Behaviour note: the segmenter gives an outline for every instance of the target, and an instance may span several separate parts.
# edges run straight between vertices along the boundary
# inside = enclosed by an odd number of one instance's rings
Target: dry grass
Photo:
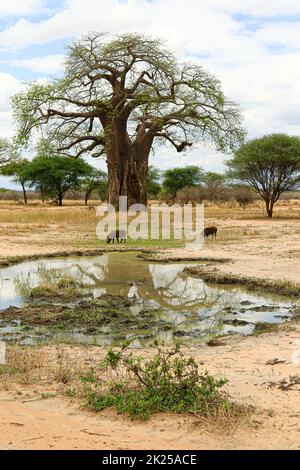
[[[80,370],[79,365],[70,359],[66,353],[63,347],[59,347],[56,352],[56,359],[52,366],[53,380],[58,383],[60,383],[64,385],[68,385],[74,382],[78,377]]]
[[[24,385],[30,384],[34,382],[43,380],[43,377],[48,374],[48,366],[45,352],[40,350],[37,348],[30,346],[11,345],[6,348],[6,364],[1,366],[0,367],[0,375],[2,384],[5,384],[12,379],[17,382]]]
[[[245,207],[241,207],[236,204],[226,203],[207,204],[205,207],[205,216],[208,218],[227,219],[246,220],[244,219],[250,220],[263,219],[267,220],[264,203],[260,201],[256,201],[256,202]],[[300,200],[282,200],[277,203],[274,210],[273,220],[280,219],[291,219],[300,218]]]
[[[32,202],[26,206],[17,204],[12,201],[0,201],[0,224],[25,224],[34,225],[41,228],[45,225],[57,224],[88,227],[95,226],[99,220],[97,216],[95,207],[99,206],[99,201],[91,201],[87,208],[79,201],[66,201],[64,207],[58,207],[41,203],[37,201]],[[205,216],[208,218],[229,219],[266,219],[266,216],[263,203],[258,201],[244,208],[235,204],[225,203],[205,203]],[[274,219],[300,217],[300,200],[285,201],[279,202],[276,206],[274,213]]]
[[[33,385],[45,386],[56,384],[61,385],[80,384],[79,378],[85,369],[84,359],[81,359],[72,357],[72,350],[64,348],[62,345],[47,347],[32,346],[13,344],[8,344],[6,350],[6,365],[0,365],[0,372],[1,386],[7,389],[13,384],[18,384],[26,386]]]

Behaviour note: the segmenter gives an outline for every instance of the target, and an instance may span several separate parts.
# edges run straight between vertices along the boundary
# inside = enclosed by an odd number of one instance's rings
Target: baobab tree
[[[209,141],[220,151],[232,150],[243,137],[238,106],[225,99],[218,80],[198,65],[179,63],[170,51],[166,50],[160,41],[137,34],[126,34],[111,38],[107,35],[95,33],[86,36],[68,47],[63,78],[53,80],[46,84],[34,83],[28,89],[13,98],[15,116],[18,123],[18,142],[27,145],[33,130],[44,130],[51,142],[55,142],[59,154],[77,158],[89,152],[93,157],[106,156],[109,181],[109,202],[117,207],[119,195],[127,195],[129,204],[147,202],[147,175],[149,155],[154,144],[168,143],[181,153],[196,142]]]

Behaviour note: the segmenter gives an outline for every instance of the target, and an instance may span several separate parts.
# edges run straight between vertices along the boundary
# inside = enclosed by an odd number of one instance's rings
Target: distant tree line
[[[235,199],[242,207],[259,198],[263,199],[268,217],[272,217],[275,204],[286,191],[297,191],[300,187],[300,138],[283,134],[272,134],[267,136],[249,141],[243,144],[226,163],[228,169],[225,174],[203,170],[200,166],[192,165],[168,169],[164,172],[153,166],[148,166],[147,177],[147,195],[149,199],[162,199],[170,203],[177,202],[181,203],[209,201],[230,201]],[[54,199],[58,206],[62,205],[64,197],[71,191],[82,192],[86,205],[96,191],[101,200],[107,199],[108,191],[108,177],[106,173],[93,167],[80,158],[75,159],[56,154],[47,141],[40,140],[36,149],[36,157],[30,161],[20,157],[8,141],[0,139],[0,174],[9,177],[22,188],[24,202],[27,203],[27,190],[39,192],[43,201],[50,198]]]
[[[198,166],[189,166],[182,168],[174,168],[163,172],[161,183],[161,195],[172,201],[185,203],[191,201],[200,202],[204,200],[229,200],[233,198],[241,205],[245,205],[259,198],[263,199],[268,217],[272,217],[275,204],[285,192],[297,191],[300,187],[300,138],[296,136],[291,136],[284,134],[273,134],[254,139],[243,144],[226,163],[227,167],[226,175],[213,172],[206,172]],[[158,173],[152,168],[152,176]]]
[[[172,168],[162,172],[154,167],[149,167],[148,182],[148,188],[151,189],[148,193],[148,197],[154,199],[162,199],[170,203],[178,202],[183,204],[191,202],[202,203],[204,200],[214,202],[221,201],[225,202],[235,200],[242,206],[244,206],[254,201],[258,197],[250,187],[240,183],[234,182],[225,174],[210,171],[206,171],[200,167],[192,165],[193,166],[179,167]]]
[[[24,203],[27,204],[28,198],[32,199],[32,193],[37,197],[41,198],[43,202],[50,199],[60,207],[63,203],[63,199],[67,197],[77,199],[79,194],[84,200],[86,205],[93,196],[106,201],[108,192],[108,182],[106,173],[93,167],[81,159],[69,159],[63,156],[56,155],[50,156],[39,155],[30,161],[24,158],[13,159],[0,168],[0,174],[10,178],[15,183],[21,187]],[[169,203],[178,202],[182,203],[208,201],[227,201],[234,198],[243,205],[253,201],[254,193],[248,187],[231,188],[225,175],[212,172],[205,172],[202,168],[195,166],[168,169],[164,172],[153,166],[149,166],[147,182],[149,199],[161,199]],[[16,198],[17,194],[12,197]]]
[[[38,153],[36,157],[30,161],[17,155],[12,158],[5,164],[0,167],[0,175],[9,177],[22,188],[24,203],[27,204],[28,200],[27,191],[32,191],[39,193],[43,202],[47,199],[53,199],[58,206],[62,206],[64,197],[71,191],[77,191],[83,193],[85,204],[88,205],[88,201],[96,191],[101,199],[105,199],[108,191],[108,182],[106,173],[91,166],[82,159],[68,159],[60,155],[51,154],[50,149],[45,150],[41,144],[39,144]]]

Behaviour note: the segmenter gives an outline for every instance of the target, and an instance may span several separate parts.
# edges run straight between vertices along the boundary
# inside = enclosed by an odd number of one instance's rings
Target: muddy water
[[[168,344],[178,340],[184,343],[201,343],[213,337],[230,333],[251,334],[257,323],[279,323],[291,320],[296,303],[290,300],[257,294],[238,288],[226,288],[208,285],[201,280],[189,276],[183,272],[185,267],[196,263],[170,263],[166,264],[149,262],[139,259],[137,253],[111,253],[90,257],[75,257],[35,260],[0,269],[0,339],[15,339],[25,343],[34,343],[51,340],[102,345],[117,344],[127,338],[134,339],[133,345],[137,347],[152,343],[155,338]],[[107,324],[91,335],[84,327],[73,329],[57,329],[44,326],[25,328],[17,317],[8,324],[1,319],[1,313],[10,306],[21,307],[25,305],[26,301],[22,294],[25,285],[27,289],[39,286],[46,276],[58,276],[61,272],[75,279],[81,286],[88,298],[100,299],[104,296],[113,299],[128,299],[127,313],[122,312],[122,321],[125,326],[124,315],[130,320],[130,330],[115,327],[116,323]],[[141,329],[140,321],[146,314],[151,316],[151,321]],[[59,300],[52,299],[53,304]]]

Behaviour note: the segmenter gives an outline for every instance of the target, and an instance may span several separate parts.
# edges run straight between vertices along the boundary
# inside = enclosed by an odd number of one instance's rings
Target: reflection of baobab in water
[[[73,265],[78,271],[80,281],[84,287],[96,289],[101,288],[101,292],[114,296],[119,295],[129,298],[139,299],[144,304],[150,303],[164,309],[170,309],[174,311],[192,312],[200,308],[210,308],[224,296],[218,290],[207,287],[203,281],[183,275],[183,271],[186,265],[184,264],[171,264],[167,265],[159,264],[149,264],[144,261],[138,261],[135,256],[127,255],[123,262],[113,254],[103,256],[90,266],[85,266],[81,264]]]
[[[201,280],[186,276],[183,272],[186,264],[150,264],[141,260],[137,260],[136,256],[125,254],[122,260],[119,256],[112,254],[99,258],[92,266],[74,265],[80,274],[81,283],[88,288],[92,288],[95,297],[100,297],[104,294],[114,296],[121,296],[128,299],[133,303],[128,308],[128,315],[143,315],[143,310],[152,310],[158,321],[162,319],[172,325],[180,325],[188,334],[195,330],[208,331],[217,335],[223,327],[219,317],[224,307],[230,300],[225,292],[210,288]]]
[[[154,264],[138,259],[136,254],[124,253],[113,253],[91,258],[82,257],[77,260],[69,260],[38,264],[35,274],[34,286],[45,282],[56,283],[61,275],[73,278],[84,291],[92,293],[95,299],[104,296],[109,308],[109,295],[116,306],[119,297],[129,300],[126,309],[128,317],[137,317],[141,318],[151,315],[155,326],[152,332],[155,336],[168,333],[162,331],[165,325],[169,325],[170,329],[181,324],[181,329],[188,333],[197,330],[213,330],[223,328],[218,315],[223,295],[218,289],[210,289],[202,281],[187,276],[182,272],[187,264]],[[120,298],[120,308],[123,303]],[[124,331],[124,336],[128,332]]]
[[[101,310],[102,302],[109,313],[115,309],[119,312],[113,322],[109,321],[103,334],[113,334],[121,324],[131,324],[128,330],[124,326],[124,338],[136,330],[135,334],[170,341],[173,335],[178,336],[194,337],[198,341],[202,341],[205,336],[231,332],[249,334],[253,331],[256,322],[278,323],[280,317],[288,318],[291,306],[285,302],[268,300],[266,297],[244,292],[237,288],[226,289],[207,285],[200,279],[191,276],[184,272],[184,268],[194,263],[151,263],[138,258],[137,253],[107,253],[100,256],[46,260],[15,266],[13,271],[4,270],[3,275],[11,278],[5,288],[11,292],[11,300],[17,305],[22,305],[19,299],[22,295],[22,280],[26,289],[47,283],[55,284],[63,277],[74,279],[84,294],[92,294],[95,299],[103,297],[103,302],[99,301],[99,314],[106,313]],[[26,276],[30,270],[30,277]]]

